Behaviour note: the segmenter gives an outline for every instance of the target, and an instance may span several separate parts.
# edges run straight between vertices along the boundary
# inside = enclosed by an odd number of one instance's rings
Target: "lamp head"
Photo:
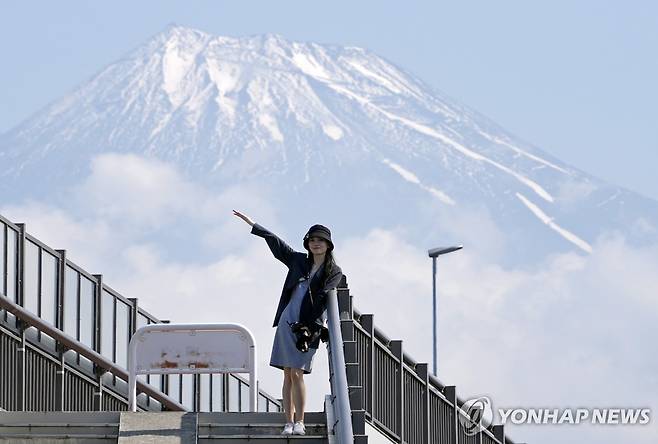
[[[443,254],[445,254],[462,249],[464,245],[459,245],[457,246],[443,247],[439,247],[428,250],[428,253],[429,257],[437,257]]]

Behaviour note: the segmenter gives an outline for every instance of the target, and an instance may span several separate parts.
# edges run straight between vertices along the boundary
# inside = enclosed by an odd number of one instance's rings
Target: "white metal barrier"
[[[156,374],[249,373],[249,407],[252,412],[257,411],[257,380],[256,343],[253,335],[247,328],[239,324],[223,323],[219,324],[153,324],[138,329],[130,340],[128,355],[129,389],[129,410],[136,412],[136,387],[137,375]]]

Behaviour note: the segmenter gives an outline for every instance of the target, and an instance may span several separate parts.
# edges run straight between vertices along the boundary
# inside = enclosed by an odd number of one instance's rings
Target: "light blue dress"
[[[303,298],[307,291],[310,279],[308,279],[298,283],[294,290],[290,299],[279,320],[274,338],[270,362],[270,366],[282,369],[286,367],[303,369],[305,375],[311,373],[313,360],[315,353],[318,350],[311,348],[305,353],[297,349],[296,345],[297,337],[291,328],[289,324],[299,321],[299,314]],[[326,309],[322,314],[323,323],[326,323]]]

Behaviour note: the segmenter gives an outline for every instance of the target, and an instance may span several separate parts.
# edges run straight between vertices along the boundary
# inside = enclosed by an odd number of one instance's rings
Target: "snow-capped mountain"
[[[136,153],[174,163],[190,177],[218,190],[236,183],[266,183],[286,216],[293,221],[299,202],[324,202],[316,220],[339,211],[344,217],[335,219],[345,233],[355,226],[355,220],[365,220],[364,225],[402,226],[420,243],[438,237],[430,235],[438,217],[451,217],[458,208],[486,209],[513,240],[508,253],[521,261],[559,250],[590,251],[595,238],[605,230],[620,230],[632,243],[658,239],[658,202],[595,178],[518,139],[483,116],[441,94],[398,66],[364,49],[288,41],[276,35],[235,38],[216,36],[174,25],[106,68],[75,90],[0,137],[0,197],[6,202],[29,196],[55,194],[88,175],[90,159],[103,152]]]

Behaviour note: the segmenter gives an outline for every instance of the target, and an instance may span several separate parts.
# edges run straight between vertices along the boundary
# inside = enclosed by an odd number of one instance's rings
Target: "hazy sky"
[[[658,200],[658,176],[653,172],[658,164],[658,126],[656,122],[658,95],[658,3],[647,1],[566,1],[534,2],[506,0],[406,2],[344,1],[321,2],[265,1],[117,1],[109,2],[68,1],[64,2],[39,1],[3,2],[0,6],[0,132],[5,132],[48,103],[60,97],[172,22],[217,34],[236,36],[276,32],[289,39],[367,47],[415,74],[444,93],[490,117],[516,135],[585,171]]]

